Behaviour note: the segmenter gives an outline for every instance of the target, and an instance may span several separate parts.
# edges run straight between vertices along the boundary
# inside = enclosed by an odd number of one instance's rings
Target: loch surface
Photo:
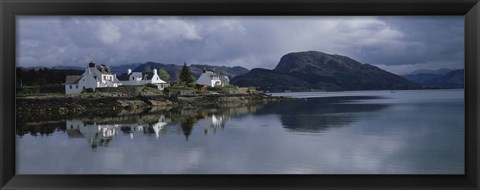
[[[228,107],[228,106],[148,112],[104,118],[68,118],[58,121],[16,122],[22,125],[17,126],[16,153],[17,174],[464,174],[464,90],[406,90],[397,91],[308,92],[272,94],[295,97],[291,101]]]

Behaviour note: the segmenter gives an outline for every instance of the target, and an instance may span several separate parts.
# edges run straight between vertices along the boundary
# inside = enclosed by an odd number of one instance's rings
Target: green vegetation
[[[149,84],[146,84],[144,89],[143,90],[157,94],[161,94],[162,92],[158,89],[157,85],[148,83]]]
[[[196,81],[195,80],[195,79],[192,74],[189,68],[186,64],[185,62],[181,70],[180,77],[180,82],[184,83],[185,84],[190,84]]]
[[[158,74],[161,80],[162,79],[164,81],[168,82],[168,80],[169,82],[171,77],[165,69],[161,68],[158,72]]]

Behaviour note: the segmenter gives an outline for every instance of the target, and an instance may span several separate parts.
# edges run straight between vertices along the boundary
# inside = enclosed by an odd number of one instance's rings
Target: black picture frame
[[[427,188],[442,189],[479,189],[479,113],[480,51],[480,4],[478,0],[324,0],[168,0],[109,0],[105,1],[83,0],[0,0],[0,7],[0,59],[0,81],[1,87],[0,102],[1,108],[0,113],[0,185],[1,189],[168,189],[298,189],[302,188],[309,189],[369,189],[373,188],[382,189],[423,189]],[[465,175],[15,175],[15,49],[15,17],[19,15],[464,15],[465,19],[465,150]]]

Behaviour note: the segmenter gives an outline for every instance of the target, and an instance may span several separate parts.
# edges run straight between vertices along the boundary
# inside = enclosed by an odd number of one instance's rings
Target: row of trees
[[[84,72],[83,71],[75,70],[61,70],[44,68],[36,69],[25,69],[17,68],[16,71],[17,83],[21,86],[34,86],[38,85],[42,86],[50,84],[63,84],[67,75],[80,75]]]

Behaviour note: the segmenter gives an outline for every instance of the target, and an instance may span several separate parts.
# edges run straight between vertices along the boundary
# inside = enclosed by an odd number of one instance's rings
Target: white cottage
[[[208,86],[210,87],[221,86],[229,85],[229,80],[228,76],[222,74],[218,74],[213,71],[209,71],[205,69],[204,68],[203,72],[199,78],[197,79],[196,84]]]
[[[138,85],[153,84],[157,86],[159,90],[163,90],[164,88],[169,86],[169,85],[166,81],[161,80],[158,74],[157,69],[153,69],[153,71],[151,72],[134,72],[133,73],[131,69],[128,69],[126,73],[124,73],[118,77],[121,81],[123,85],[133,85],[131,86]]]
[[[96,88],[113,87],[117,87],[122,84],[120,82],[117,78],[116,75],[111,73],[111,69],[107,66],[103,64],[97,67],[94,62],[90,62],[88,67],[82,75],[70,75],[66,77],[65,88],[65,94],[73,94],[80,93],[87,89],[91,88],[95,91]]]

